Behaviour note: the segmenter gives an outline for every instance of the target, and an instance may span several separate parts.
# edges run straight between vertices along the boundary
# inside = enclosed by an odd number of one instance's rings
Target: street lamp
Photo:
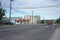
[[[10,10],[9,19],[9,23],[11,20],[11,11],[12,1],[14,0],[10,0]]]

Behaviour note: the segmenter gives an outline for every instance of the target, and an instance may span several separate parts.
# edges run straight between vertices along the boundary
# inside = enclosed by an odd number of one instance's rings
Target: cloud
[[[44,6],[60,5],[60,0],[15,0],[12,2],[12,7],[13,7],[18,10],[17,11],[16,10],[11,13],[16,13],[16,14],[13,14],[13,15],[17,15],[17,12],[19,14],[18,17],[20,14],[19,13],[22,13],[21,15],[24,16],[24,15],[31,15],[32,14],[32,10],[34,11],[34,15],[41,15],[41,16],[45,16],[46,19],[49,19],[49,18],[52,19],[52,18],[56,18],[60,16],[60,6],[59,7],[46,7],[46,8],[37,8],[37,9],[17,9],[17,8],[21,8],[21,7],[44,7]],[[6,1],[6,0],[1,0],[2,1],[2,6],[5,8],[5,6],[9,6],[10,1],[9,0]],[[17,8],[15,8],[16,6]],[[9,11],[7,13],[10,12]],[[18,12],[19,10],[20,12]],[[39,13],[37,14],[37,13]],[[7,7],[6,7],[7,8]],[[9,10],[9,9],[8,9]],[[24,15],[23,15],[24,14]]]
[[[51,0],[16,0],[16,2],[20,4],[24,4],[24,6],[46,6],[55,5],[59,3],[60,3],[60,1],[56,2],[55,2]]]

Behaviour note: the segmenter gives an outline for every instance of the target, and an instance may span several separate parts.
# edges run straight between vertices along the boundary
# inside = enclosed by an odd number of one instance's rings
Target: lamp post
[[[9,23],[11,20],[11,11],[12,1],[14,0],[10,0],[10,10],[9,19]]]

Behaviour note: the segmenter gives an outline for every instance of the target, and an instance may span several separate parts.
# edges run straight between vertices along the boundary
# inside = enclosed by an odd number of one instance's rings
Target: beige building
[[[18,24],[29,24],[29,19],[19,18],[15,20],[15,23]]]
[[[33,24],[31,23],[36,24],[37,24],[38,21],[40,21],[40,16],[32,16],[34,17],[30,16],[24,16],[24,19],[29,19],[29,24]]]

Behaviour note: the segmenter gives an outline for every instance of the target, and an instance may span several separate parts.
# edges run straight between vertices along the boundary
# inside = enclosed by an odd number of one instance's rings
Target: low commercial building
[[[15,20],[15,23],[18,24],[29,24],[29,19],[27,19],[19,18]]]
[[[37,22],[40,21],[40,16],[32,16],[34,17],[30,16],[24,16],[24,19],[29,19],[29,24],[33,24],[31,23],[35,24],[39,23]]]

